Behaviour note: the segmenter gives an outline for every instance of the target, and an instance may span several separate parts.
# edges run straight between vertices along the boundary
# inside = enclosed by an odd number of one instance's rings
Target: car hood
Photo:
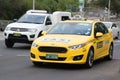
[[[13,27],[26,28],[37,28],[38,26],[42,26],[44,24],[40,24],[28,23],[20,23],[14,22],[16,23],[12,23],[7,26],[8,27]]]
[[[38,38],[33,42],[41,46],[69,46],[76,45],[84,43],[89,42],[91,38],[90,36],[86,36],[76,35],[56,35],[58,34],[54,35],[50,34],[42,36]]]

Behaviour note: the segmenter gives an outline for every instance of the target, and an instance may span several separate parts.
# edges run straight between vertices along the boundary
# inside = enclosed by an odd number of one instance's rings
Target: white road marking
[[[114,40],[114,42],[120,42],[120,40]]]
[[[31,56],[29,55],[24,54],[20,54],[16,56],[22,56],[20,57],[24,56],[22,57],[27,56]]]

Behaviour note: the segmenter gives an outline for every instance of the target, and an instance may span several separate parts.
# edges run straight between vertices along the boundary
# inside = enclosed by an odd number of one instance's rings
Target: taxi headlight
[[[32,32],[33,32],[33,33],[37,31],[37,29],[30,29],[27,31]]]
[[[84,47],[86,44],[86,43],[77,45],[69,46],[69,48],[74,50],[77,49]]]
[[[38,46],[36,43],[32,43],[32,47],[37,48]]]

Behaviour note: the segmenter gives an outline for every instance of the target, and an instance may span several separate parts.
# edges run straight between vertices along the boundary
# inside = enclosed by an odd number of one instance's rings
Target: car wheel
[[[14,44],[14,42],[8,39],[5,39],[5,44],[7,48],[12,48]]]
[[[116,34],[115,39],[119,39],[119,32],[117,32],[117,36]]]
[[[93,66],[94,58],[94,52],[91,48],[88,53],[87,60],[85,65],[87,68],[91,68]]]
[[[109,55],[107,56],[107,60],[112,60],[113,58],[113,45],[111,45],[109,49]]]
[[[119,39],[119,32],[117,32],[117,39]]]

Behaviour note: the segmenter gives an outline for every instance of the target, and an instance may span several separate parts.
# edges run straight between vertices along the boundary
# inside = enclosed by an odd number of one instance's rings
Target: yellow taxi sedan
[[[74,64],[85,64],[86,67],[90,68],[93,66],[93,62],[96,60],[104,57],[108,59],[108,60],[112,60],[113,56],[113,36],[111,31],[109,31],[103,23],[98,21],[88,21],[71,20],[67,21],[63,21],[58,23],[52,27],[46,32],[42,32],[43,36],[40,37],[34,40],[34,41],[32,44],[30,52],[30,59],[33,63],[34,65],[38,65],[42,63],[57,63]]]

